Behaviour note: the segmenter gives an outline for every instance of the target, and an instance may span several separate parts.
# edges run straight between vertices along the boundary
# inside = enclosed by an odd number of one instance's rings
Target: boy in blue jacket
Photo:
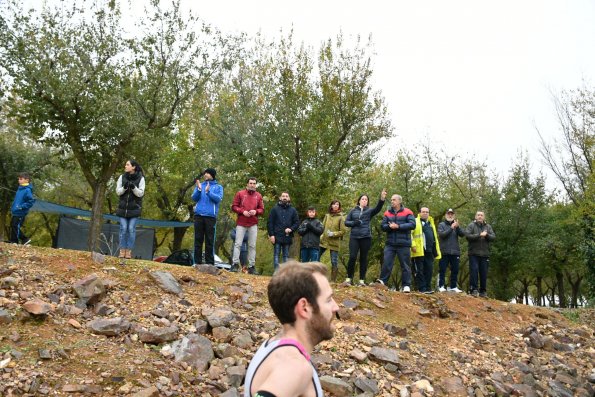
[[[30,175],[24,172],[18,174],[18,179],[19,185],[13,202],[11,208],[11,214],[12,216],[10,228],[10,242],[28,244],[31,240],[22,232],[22,228],[25,218],[35,201],[32,192],[32,188],[30,184]]]

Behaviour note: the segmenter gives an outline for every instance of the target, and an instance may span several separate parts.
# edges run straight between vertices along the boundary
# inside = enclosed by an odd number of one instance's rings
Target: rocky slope
[[[0,396],[42,395],[58,396],[76,394],[115,396],[240,396],[243,392],[243,379],[248,361],[262,341],[278,332],[277,322],[266,300],[267,277],[228,273],[211,274],[211,267],[199,270],[144,261],[130,261],[122,267],[116,259],[81,252],[0,244]],[[489,396],[493,395],[558,396],[593,396],[595,388],[595,347],[593,311],[581,311],[581,322],[570,322],[556,311],[452,294],[407,294],[369,287],[336,286],[335,293],[342,312],[335,338],[318,346],[313,358],[328,396],[405,396]]]

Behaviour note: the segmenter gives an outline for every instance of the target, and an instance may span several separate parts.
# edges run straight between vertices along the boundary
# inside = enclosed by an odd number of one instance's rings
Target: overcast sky
[[[537,172],[541,167],[537,149],[538,139],[535,126],[551,137],[558,131],[551,94],[595,82],[595,0],[453,1],[434,0],[428,1],[308,1],[287,2],[270,0],[236,1],[182,1],[206,21],[225,32],[245,32],[251,35],[259,31],[272,38],[293,27],[295,38],[317,48],[324,39],[335,37],[340,30],[347,37],[372,35],[376,54],[374,58],[375,88],[380,89],[385,97],[398,136],[395,144],[414,145],[429,140],[458,155],[487,160],[489,165],[504,175],[520,149],[527,149]]]

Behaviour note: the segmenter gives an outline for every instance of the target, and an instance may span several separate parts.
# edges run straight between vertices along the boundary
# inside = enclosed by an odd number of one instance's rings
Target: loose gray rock
[[[166,271],[153,271],[148,274],[156,281],[160,288],[161,288],[167,292],[178,295],[183,293],[182,288],[175,278],[174,278],[172,274]]]
[[[172,350],[176,362],[184,362],[199,371],[203,371],[207,369],[210,362],[215,357],[212,344],[209,339],[203,336],[195,334],[189,334],[172,344]]]
[[[548,392],[550,396],[555,397],[573,397],[573,392],[564,386],[562,383],[555,380],[551,380],[547,382],[550,389]]]
[[[407,335],[407,329],[403,327],[399,327],[392,324],[386,323],[385,325],[384,323],[384,328],[390,335],[395,336],[406,337]]]
[[[218,396],[221,397],[241,397],[241,396],[238,390],[234,386]]]
[[[12,277],[8,276],[10,277],[5,277],[1,279],[0,280],[0,288],[4,288],[17,287],[21,280],[16,277]]]
[[[341,379],[326,375],[319,378],[322,387],[324,391],[328,392],[335,396],[340,397],[346,397],[352,395],[352,387],[346,382]]]
[[[102,280],[98,278],[94,273],[82,279],[75,282],[72,287],[75,293],[79,299],[78,303],[86,305],[94,305],[101,301],[106,296],[106,289]]]
[[[244,378],[246,374],[246,368],[243,366],[232,366],[228,368],[227,369],[227,373],[229,380],[230,385],[234,387],[238,387],[241,385]]]
[[[360,390],[364,392],[369,392],[373,394],[374,395],[378,394],[379,389],[377,381],[367,378],[362,378],[360,377],[355,380],[354,385]]]
[[[221,327],[229,327],[236,318],[235,314],[231,311],[226,309],[216,309],[207,315],[207,320],[209,324],[212,328]]]
[[[528,385],[522,384],[512,384],[511,386],[512,390],[512,394],[516,396],[517,395],[528,397],[537,397],[539,396],[534,389],[534,388]]]
[[[203,264],[199,264],[199,265],[194,266],[197,271],[203,273],[214,275],[220,275],[218,274],[222,271],[216,267],[217,266]]]
[[[117,317],[110,319],[99,319],[91,321],[86,325],[91,329],[92,333],[100,335],[111,336],[116,336],[128,331],[131,325],[129,321],[121,317]]]
[[[8,324],[13,321],[13,316],[6,310],[2,309],[0,309],[0,324]]]
[[[97,263],[102,264],[105,262],[105,255],[102,254],[97,252],[92,252],[92,260]]]
[[[458,377],[450,377],[442,380],[441,386],[444,390],[447,396],[461,397],[465,397],[468,395],[466,386],[464,385],[462,380]]]
[[[400,361],[399,356],[397,351],[391,349],[387,349],[378,347],[373,347],[368,354],[369,358],[373,360],[382,363],[390,363],[400,367]]]
[[[203,334],[207,333],[208,329],[208,323],[204,320],[200,319],[195,322],[194,327],[196,328],[196,332],[199,334]]]
[[[138,335],[140,341],[144,343],[155,344],[159,344],[176,340],[178,336],[178,327],[174,325],[167,327],[156,327],[148,329],[143,329],[139,331]]]

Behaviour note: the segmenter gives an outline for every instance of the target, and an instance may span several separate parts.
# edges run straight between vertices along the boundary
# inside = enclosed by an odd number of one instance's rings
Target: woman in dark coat
[[[370,222],[372,217],[380,212],[384,204],[387,193],[384,188],[377,204],[374,208],[368,208],[369,198],[366,194],[359,196],[356,206],[350,211],[345,220],[345,225],[351,228],[349,247],[349,257],[347,275],[345,282],[351,284],[354,275],[356,258],[359,252],[360,258],[360,274],[359,285],[365,285],[365,279],[367,270],[368,258],[368,253],[371,247],[371,235]]]
[[[132,250],[135,242],[136,228],[137,221],[141,214],[142,206],[142,199],[144,195],[145,187],[145,181],[141,166],[134,160],[130,160],[125,163],[124,173],[118,178],[116,192],[119,197],[119,204],[115,215],[119,216],[120,228],[119,241],[120,245],[119,258],[132,258]]]

